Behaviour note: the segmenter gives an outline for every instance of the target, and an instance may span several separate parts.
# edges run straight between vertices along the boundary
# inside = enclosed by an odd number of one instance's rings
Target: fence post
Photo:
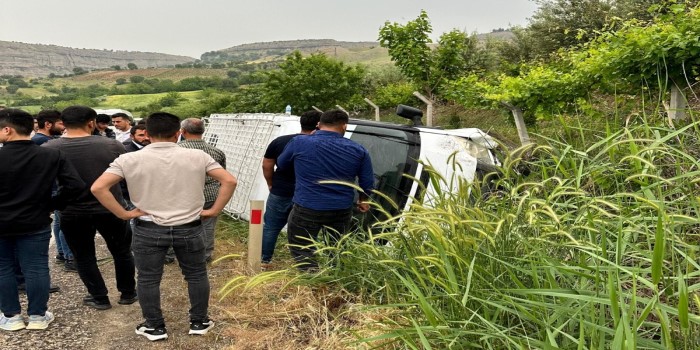
[[[415,96],[425,103],[427,107],[426,114],[426,122],[427,126],[432,127],[433,125],[433,101],[432,101],[423,95],[416,91],[412,93]]]
[[[339,105],[336,105],[336,109],[337,108],[345,113],[349,116],[349,113],[344,108]]]
[[[264,206],[264,200],[250,200],[250,211],[248,254],[248,267],[253,273],[257,273],[261,271],[262,238],[263,227],[262,222]]]
[[[369,99],[368,98],[364,98],[365,103],[366,102],[375,109],[375,119],[376,121],[380,121],[380,111],[379,107],[375,104]]]
[[[506,102],[501,102],[501,104],[510,109],[515,121],[517,131],[522,145],[527,145],[532,143],[530,140],[526,125],[525,123],[522,109],[516,106]]]
[[[668,109],[668,115],[671,120],[682,120],[686,119],[686,115],[685,110],[687,106],[686,100],[681,89],[673,82],[671,82],[670,105]]]

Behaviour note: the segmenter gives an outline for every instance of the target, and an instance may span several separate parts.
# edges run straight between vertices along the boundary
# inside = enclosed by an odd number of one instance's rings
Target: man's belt
[[[139,226],[146,228],[170,228],[179,229],[192,228],[202,225],[201,218],[194,221],[180,225],[160,225],[153,222],[136,219],[134,225]]]

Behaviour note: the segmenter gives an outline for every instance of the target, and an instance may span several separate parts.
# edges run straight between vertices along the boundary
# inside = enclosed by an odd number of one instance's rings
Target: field
[[[128,81],[130,77],[138,75],[147,78],[153,78],[162,80],[167,79],[175,81],[179,81],[186,78],[198,76],[209,76],[226,77],[227,69],[191,68],[147,68],[149,69],[126,70],[109,70],[95,71],[74,77],[57,79],[59,86],[61,82],[68,84],[74,84],[83,86],[87,86],[97,83],[114,83],[118,78],[123,78]]]
[[[168,95],[168,93],[158,93],[156,94],[122,95],[113,95],[107,96],[102,100],[100,102],[97,108],[119,108],[132,111],[140,107],[145,107],[149,104],[157,101]],[[181,103],[186,103],[195,101],[201,98],[201,91],[191,91],[187,92],[181,92],[177,93]]]

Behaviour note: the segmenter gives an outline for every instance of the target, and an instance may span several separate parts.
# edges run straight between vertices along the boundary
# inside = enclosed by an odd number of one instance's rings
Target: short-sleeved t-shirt
[[[203,190],[207,171],[223,168],[213,158],[201,150],[183,148],[172,142],[157,142],[149,145],[137,152],[132,152],[124,154],[115,160],[105,172],[117,175],[126,180],[131,200],[134,205],[148,214],[148,218],[157,224],[165,226],[173,226],[185,224],[197,220],[204,205],[204,197]]]
[[[272,177],[272,187],[270,191],[274,195],[284,197],[293,197],[294,193],[295,179],[294,168],[292,166],[285,169],[276,169]],[[277,160],[279,156],[284,150],[286,146],[293,138],[303,134],[294,134],[290,135],[286,135],[278,137],[269,144],[264,155],[264,158]]]

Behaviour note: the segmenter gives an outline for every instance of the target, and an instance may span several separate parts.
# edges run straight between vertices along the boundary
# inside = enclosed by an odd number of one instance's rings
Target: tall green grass
[[[643,123],[637,126],[588,132],[563,124],[568,139],[544,138],[538,147],[513,153],[532,155],[526,160],[514,155],[505,160],[503,175],[484,178],[494,190],[483,194],[483,182],[468,183],[462,179],[446,179],[433,172],[431,182],[453,183],[453,191],[438,191],[431,209],[417,203],[407,212],[380,224],[382,234],[349,235],[335,247],[320,247],[327,251],[336,251],[328,268],[314,277],[302,276],[305,283],[333,282],[375,308],[386,309],[388,316],[377,329],[388,329],[382,335],[365,338],[360,336],[362,342],[415,349],[477,348],[494,349],[691,349],[700,348],[700,315],[698,249],[700,183],[700,122],[675,129]],[[512,169],[530,169],[529,177]]]

